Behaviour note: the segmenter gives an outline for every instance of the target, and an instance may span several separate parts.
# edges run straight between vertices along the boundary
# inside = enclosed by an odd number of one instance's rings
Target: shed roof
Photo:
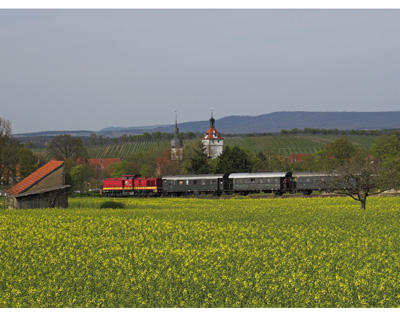
[[[56,187],[44,189],[32,192],[27,193],[23,193],[16,195],[13,196],[17,198],[28,196],[36,195],[49,192],[58,191],[66,189],[72,187],[69,185],[64,185],[62,186]]]
[[[63,165],[64,163],[63,161],[51,160],[46,164],[38,169],[22,180],[8,190],[8,193],[12,195],[18,195],[22,193],[44,178],[51,173]]]

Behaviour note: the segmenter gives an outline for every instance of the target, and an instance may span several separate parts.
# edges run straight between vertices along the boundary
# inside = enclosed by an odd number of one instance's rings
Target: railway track
[[[252,195],[250,194],[246,196],[231,195],[213,196],[207,196],[187,197],[181,197],[186,198],[191,199],[189,198],[208,199],[291,199],[296,198],[300,199],[321,198],[344,197],[348,197],[348,195],[335,193],[326,193],[324,194],[306,195],[288,194],[284,194],[280,196],[275,196],[274,194],[256,195]],[[400,196],[400,192],[395,193],[382,193],[374,196]]]

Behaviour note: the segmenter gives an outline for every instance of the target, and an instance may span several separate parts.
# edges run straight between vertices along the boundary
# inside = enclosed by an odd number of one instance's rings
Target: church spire
[[[209,120],[210,124],[210,128],[215,128],[215,119],[213,117],[213,110],[211,110],[211,118]]]
[[[177,138],[179,135],[179,129],[177,123],[177,112],[175,109],[175,123],[174,134]]]
[[[174,135],[171,141],[171,160],[182,160],[183,158],[183,142],[181,138],[179,136],[179,129],[177,123],[177,112],[175,109],[175,120]]]

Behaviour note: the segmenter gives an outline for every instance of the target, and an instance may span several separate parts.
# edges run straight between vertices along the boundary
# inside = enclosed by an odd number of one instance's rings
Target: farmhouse
[[[52,160],[19,182],[8,190],[8,206],[10,209],[41,208],[68,207],[68,191],[69,185],[65,185],[64,174],[64,162],[61,161]]]

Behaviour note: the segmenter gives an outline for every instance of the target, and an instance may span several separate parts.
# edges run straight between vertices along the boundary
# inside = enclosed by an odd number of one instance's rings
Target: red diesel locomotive
[[[104,179],[103,186],[103,190],[102,194],[105,196],[112,196],[116,197],[121,196],[160,196],[162,192],[162,178],[147,178],[141,177],[137,175],[124,175],[119,178],[110,178]]]

